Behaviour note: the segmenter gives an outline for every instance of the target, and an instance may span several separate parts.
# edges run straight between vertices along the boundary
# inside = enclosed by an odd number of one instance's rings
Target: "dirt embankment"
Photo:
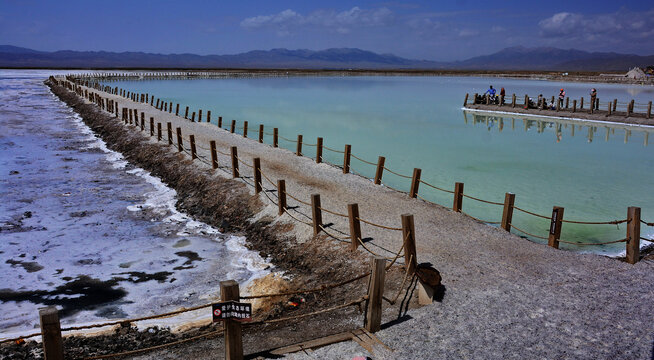
[[[306,241],[297,241],[292,232],[292,224],[271,224],[273,219],[265,216],[253,221],[263,206],[257,197],[252,196],[244,182],[217,176],[210,170],[202,169],[182,154],[171,151],[169,147],[150,141],[147,137],[127,128],[117,119],[62,87],[46,82],[54,94],[71,107],[95,133],[105,141],[110,149],[122,153],[129,162],[149,171],[178,192],[177,208],[198,220],[210,224],[227,232],[244,235],[250,249],[257,251],[287,275],[288,280],[267,282],[259,289],[251,289],[253,293],[312,288],[349,279],[368,271],[368,261],[359,253],[351,253],[346,245],[334,244],[322,234]],[[335,313],[327,313],[306,319],[249,328],[244,333],[255,335],[246,337],[247,352],[258,352],[324,335],[360,327],[362,323],[360,312],[351,307]],[[116,328],[114,334],[91,337],[69,337],[64,340],[66,356],[72,359],[136,349],[191,337],[211,329],[210,325],[174,335],[164,329],[149,329],[141,333],[128,325]],[[345,303],[359,297],[368,286],[365,278],[348,285],[308,295],[299,308],[288,306],[289,297],[275,298],[262,306],[255,316],[257,320],[269,319],[302,314]],[[0,347],[0,357],[8,359],[41,358],[40,344],[32,341],[21,345],[12,344]],[[184,349],[186,356],[194,352],[198,355],[221,353],[222,340],[205,340],[200,343],[195,342],[192,350]],[[398,288],[403,273],[394,270],[388,273],[389,291]],[[248,341],[248,337],[258,341]]]

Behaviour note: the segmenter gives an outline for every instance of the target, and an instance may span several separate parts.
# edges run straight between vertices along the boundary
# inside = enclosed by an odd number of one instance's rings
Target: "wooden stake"
[[[647,119],[650,119],[651,118],[652,108],[652,101],[650,101],[648,102]]]
[[[320,163],[322,162],[323,144],[323,139],[322,137],[318,137],[317,139],[316,152],[316,163]]]
[[[453,211],[457,212],[461,212],[462,206],[463,197],[464,183],[458,182],[456,182],[455,185],[454,196],[453,207]]]
[[[260,124],[259,127],[258,139],[259,143],[263,143],[264,135],[264,125],[262,124]]]
[[[218,121],[218,127],[221,128],[222,128],[222,116],[219,116]]]
[[[504,205],[502,218],[501,223],[501,227],[506,231],[510,232],[513,212],[515,199],[515,194],[507,192],[505,195]]]
[[[408,214],[401,215],[403,243],[404,243],[405,263],[408,268],[407,271],[409,274],[413,274],[417,266],[416,241],[415,238],[415,233],[414,218],[412,214]]]
[[[512,107],[515,108],[516,102],[516,96],[514,92],[512,95]]]
[[[467,106],[467,103],[469,95],[470,94],[466,93],[463,105],[464,107]]]
[[[561,232],[563,215],[564,213],[564,207],[553,206],[550,228],[548,240],[548,246],[558,249],[559,247],[559,241]]]
[[[242,333],[241,322],[231,319],[226,319],[224,323],[225,353],[225,360],[242,360],[243,358]],[[237,282],[233,280],[229,280],[220,282],[221,301],[225,302],[228,301],[239,301],[240,299],[239,286]]]
[[[210,123],[211,121],[211,111],[209,111],[211,110],[207,111],[207,123]]]
[[[352,251],[356,251],[358,247],[359,243],[359,239],[362,239],[361,232],[360,222],[359,217],[359,209],[357,203],[351,203],[353,204],[348,204],[347,209],[348,207],[348,213],[351,243],[351,247],[350,247]]]
[[[248,125],[248,121],[244,121],[243,130],[243,137],[246,138],[247,138]]]
[[[198,111],[198,122],[202,122],[202,111],[200,108]]]
[[[384,289],[385,267],[386,260],[381,257],[375,257],[371,259],[371,277],[368,298],[368,303],[367,314],[365,324],[365,329],[372,333],[381,330],[382,310],[382,300]]]
[[[145,117],[144,112],[141,112],[141,117],[140,130],[143,131],[145,130]]]
[[[60,322],[57,308],[54,306],[50,306],[39,309],[39,314],[44,356],[45,360],[64,360],[63,349],[63,345]]]
[[[239,173],[237,153],[237,147],[232,145],[231,150],[232,172],[233,178],[237,178],[239,177]]]
[[[189,135],[190,141],[191,152],[192,160],[195,160],[197,157],[196,150],[195,139],[194,135]]]
[[[193,112],[192,111],[191,122],[195,122],[195,114],[197,113]]]
[[[278,128],[274,128],[273,131],[273,147],[276,148],[278,147]]]
[[[157,123],[157,141],[161,141],[162,139],[162,130],[161,123]]]
[[[210,143],[210,148],[212,163],[212,167],[213,169],[217,169],[218,167],[218,161],[216,147],[216,142],[213,140],[211,140]]]
[[[411,198],[416,198],[418,192],[420,181],[421,171],[422,170],[418,168],[414,168],[411,185],[410,189],[409,194]]]
[[[576,112],[577,104],[577,102],[575,98],[573,101],[573,107],[572,111],[573,113]]]
[[[302,144],[303,136],[300,134],[298,134],[297,139],[296,155],[298,156],[302,156]]]
[[[230,133],[235,133],[236,122],[237,121],[233,119],[231,122],[230,131]]]
[[[374,180],[374,184],[379,185],[381,184],[381,182],[383,174],[384,165],[385,161],[385,157],[381,156],[379,156]]]
[[[255,193],[257,194],[261,192],[262,190],[262,177],[261,172],[260,157],[259,159],[258,157],[253,159],[254,178],[255,186]]]
[[[287,207],[286,202],[286,193],[285,180],[278,180],[277,182],[278,198],[278,215],[283,215],[286,210]]]
[[[178,116],[179,116],[179,103],[176,104],[176,108],[175,115]]]
[[[187,119],[188,119],[189,108],[190,107],[186,106],[185,114],[184,118]]]
[[[344,150],[343,170],[343,174],[348,174],[350,171],[350,167],[351,149],[351,145],[347,144],[346,143]]]
[[[154,118],[152,117],[150,117],[150,136],[154,136],[155,129],[154,128]]]
[[[169,145],[173,145],[172,125],[171,123],[172,122],[167,122],[168,139],[168,143]]]
[[[640,257],[640,234],[641,212],[641,207],[630,207],[629,206],[627,220],[628,218],[627,229],[626,258],[627,262],[633,264],[639,261]]]
[[[176,128],[177,140],[178,148],[178,152],[182,152],[184,150],[183,145],[182,132],[180,127],[178,127]]]
[[[321,230],[322,222],[320,195],[318,194],[312,194],[311,196],[312,216],[313,224],[314,236],[318,234]]]

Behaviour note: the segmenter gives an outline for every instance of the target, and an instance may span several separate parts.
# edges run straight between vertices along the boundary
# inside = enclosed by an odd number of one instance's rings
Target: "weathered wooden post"
[[[263,143],[264,135],[264,125],[262,124],[259,125],[258,137],[258,141],[259,143]]]
[[[176,130],[177,138],[178,152],[182,152],[184,150],[183,145],[182,132],[180,127],[177,127]]]
[[[516,95],[514,92],[512,95],[512,108],[515,108],[516,102]]]
[[[381,156],[379,156],[374,180],[374,184],[378,185],[382,184],[381,183],[385,161],[385,157]]]
[[[219,116],[218,121],[218,127],[221,128],[222,128],[222,116]]]
[[[156,106],[157,109],[159,109],[160,105],[160,101],[161,100],[157,99]]]
[[[470,94],[466,93],[463,105],[464,107],[467,106],[467,103],[469,95]]]
[[[607,108],[607,116],[611,116],[612,114],[612,102],[609,102]]]
[[[464,187],[464,183],[458,182],[456,182],[455,185],[454,196],[453,207],[453,211],[457,212],[461,212],[462,207],[463,195]]]
[[[381,257],[373,257],[371,260],[371,278],[367,301],[368,303],[365,325],[365,329],[371,333],[381,330],[382,310],[382,300],[384,288],[385,268],[385,259]]]
[[[612,104],[613,110],[612,108],[613,112],[616,112],[617,106],[617,99],[614,99],[613,102],[613,106]]]
[[[239,173],[237,153],[237,147],[232,145],[231,149],[231,153],[232,171],[233,178],[237,178],[239,177]]]
[[[580,110],[583,110],[584,106],[584,97],[581,97],[580,102]]]
[[[211,140],[210,143],[210,150],[211,156],[212,168],[214,169],[218,168],[218,161],[216,147],[216,142],[213,140]]]
[[[507,192],[505,195],[505,197],[501,225],[502,228],[510,233],[513,212],[515,199],[515,194]]]
[[[224,324],[225,352],[225,360],[243,360],[242,332],[241,323],[233,319],[225,319]],[[229,280],[220,282],[221,302],[234,301],[238,302],[240,299],[239,286],[237,282],[233,280]]]
[[[273,131],[273,147],[276,148],[278,147],[278,128],[274,128]]]
[[[185,114],[184,118],[187,119],[188,119],[189,107],[187,106],[186,105]]]
[[[230,133],[235,133],[236,124],[236,120],[233,119],[231,122],[230,131]]]
[[[351,147],[351,145],[347,144],[346,144],[344,150],[343,170],[343,174],[348,174],[350,170]]]
[[[197,113],[193,112],[192,111],[191,122],[195,122],[195,114]]]
[[[198,122],[202,122],[202,109],[199,109],[198,112]]]
[[[141,112],[141,119],[140,126],[140,130],[143,131],[145,130],[145,117],[144,112]]]
[[[561,103],[562,103],[562,100],[561,99],[557,99],[555,111],[556,109],[556,112],[559,112]]]
[[[411,198],[416,198],[416,197],[418,193],[419,186],[421,173],[421,169],[417,168],[414,168],[411,184],[409,194]]]
[[[207,111],[207,123],[210,123],[211,121],[211,111],[209,111],[211,110]]]
[[[176,108],[175,115],[178,116],[179,116],[179,103],[176,104]]]
[[[195,139],[194,135],[189,135],[190,141],[191,152],[192,160],[195,160],[197,157],[196,148]]]
[[[356,251],[358,247],[359,243],[359,239],[362,239],[361,234],[361,230],[359,216],[359,209],[357,203],[353,203],[347,205],[348,211],[349,225],[350,231],[351,245],[350,247],[352,251]]]
[[[321,230],[322,222],[322,216],[320,198],[320,194],[312,194],[311,197],[312,216],[314,236],[318,234]]]
[[[529,107],[529,103],[528,101],[529,99],[527,94],[525,94],[524,101],[524,109],[528,109]]]
[[[248,121],[244,121],[243,130],[243,137],[246,138],[247,138],[248,125]]]
[[[161,141],[162,139],[162,130],[161,123],[158,122],[157,125],[157,141]]]
[[[133,114],[131,110],[131,109],[128,110],[129,116],[129,124],[132,125],[133,121]]]
[[[154,118],[152,117],[150,117],[150,136],[154,136],[155,129],[154,128]]]
[[[626,257],[627,263],[634,264],[639,261],[640,257],[640,234],[641,212],[641,207],[629,207],[628,210],[627,221],[628,219],[627,228]]]
[[[322,137],[318,137],[317,139],[316,150],[316,163],[320,163],[322,162],[323,144],[323,139]]]
[[[490,104],[490,95],[488,94],[486,94],[485,99],[485,104],[488,105]]]
[[[261,192],[262,190],[262,177],[261,172],[260,157],[259,159],[258,157],[253,159],[254,180],[255,184],[255,193],[257,194]]]
[[[283,215],[287,207],[286,202],[286,193],[285,180],[278,180],[277,182],[278,198],[278,215]]]
[[[59,322],[59,312],[56,306],[49,306],[44,308],[39,308],[39,317],[41,325],[41,338],[43,342],[43,357],[47,360],[64,360],[64,346],[61,337],[61,325]]]
[[[403,242],[404,246],[405,262],[408,274],[413,274],[417,266],[417,258],[416,247],[415,230],[414,219],[413,215],[409,214],[401,214],[402,232]]]
[[[577,102],[575,98],[573,101],[573,107],[572,111],[573,113],[576,112]]]
[[[548,242],[548,246],[558,249],[559,247],[559,241],[561,232],[563,215],[564,213],[564,208],[562,207],[554,206],[553,208],[550,227],[549,232]]]
[[[569,97],[566,97],[565,107],[566,111],[569,107]]]
[[[299,134],[298,134],[297,138],[296,155],[298,156],[302,156],[302,147],[303,135]]]
[[[169,103],[165,102],[163,104],[164,110],[163,108],[164,112],[166,112],[168,111],[168,104]]]

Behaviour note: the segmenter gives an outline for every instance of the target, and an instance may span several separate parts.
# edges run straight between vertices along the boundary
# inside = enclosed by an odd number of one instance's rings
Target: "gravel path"
[[[396,352],[376,354],[376,358],[411,359],[458,358],[476,359],[536,358],[605,359],[648,359],[653,357],[654,321],[650,307],[654,298],[654,261],[645,260],[633,265],[607,257],[556,250],[478,222],[462,214],[415,199],[381,186],[375,186],[370,180],[352,174],[344,175],[340,169],[327,164],[317,164],[309,158],[296,156],[293,152],[258,143],[252,124],[249,133],[255,140],[220,129],[212,124],[192,122],[146,105],[129,101],[120,97],[104,94],[106,98],[118,100],[121,110],[124,105],[145,113],[147,133],[150,115],[163,124],[165,138],[166,121],[182,129],[184,136],[195,134],[199,154],[209,159],[209,140],[215,140],[219,151],[229,153],[229,146],[237,146],[240,159],[250,165],[254,156],[260,157],[263,171],[271,180],[285,179],[288,193],[309,203],[311,194],[320,193],[323,208],[347,215],[347,203],[358,203],[361,218],[392,227],[400,227],[400,214],[413,214],[415,219],[418,262],[431,262],[441,273],[446,291],[442,302],[409,311],[409,316],[377,333],[378,337]],[[373,239],[366,244],[381,255],[390,256],[402,245],[401,233],[361,224],[363,237]],[[294,354],[288,357],[295,359],[316,358],[342,359],[364,354],[357,346],[340,344],[320,349],[308,354]],[[323,212],[323,223],[334,223],[329,228],[335,233],[349,234],[347,218]],[[310,222],[311,208],[288,198],[288,206],[298,206],[293,215]],[[312,238],[312,227],[299,224],[295,226],[299,241]],[[271,204],[260,215],[276,215],[277,207],[260,194],[263,203]],[[239,164],[246,182],[252,182],[252,171],[247,165]],[[219,154],[219,165],[230,167],[229,157]],[[395,320],[397,314],[386,314],[383,323]],[[287,214],[276,221],[295,222]],[[304,150],[307,155],[316,149],[305,145]],[[275,189],[265,179],[264,188]],[[275,192],[270,192],[271,199],[276,200]],[[232,170],[224,168],[226,176]],[[198,162],[198,166],[209,166]]]

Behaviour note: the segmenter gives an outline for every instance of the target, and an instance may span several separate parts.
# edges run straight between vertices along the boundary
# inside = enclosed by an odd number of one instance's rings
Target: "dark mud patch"
[[[166,281],[170,275],[174,274],[170,272],[161,271],[163,272],[150,273],[151,274],[143,272],[129,272],[114,274],[117,275],[128,275],[128,277],[116,277],[111,280],[118,281],[128,281],[134,283],[140,283],[154,280],[161,283]]]
[[[35,262],[27,262],[9,259],[5,263],[9,264],[13,267],[20,266],[22,267],[29,273],[37,272],[43,269],[44,267],[39,264]]]

